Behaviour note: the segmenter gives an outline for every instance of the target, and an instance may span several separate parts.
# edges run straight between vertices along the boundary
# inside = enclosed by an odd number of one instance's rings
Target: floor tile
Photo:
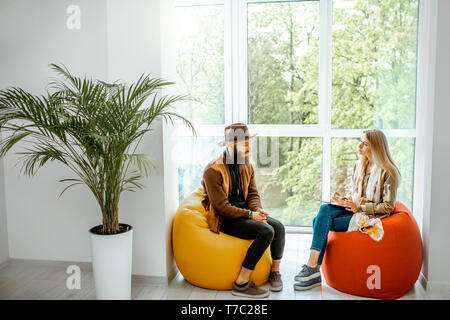
[[[92,271],[82,269],[80,289],[68,290],[66,283],[67,279],[66,268],[62,266],[56,266],[40,265],[32,262],[20,261],[5,265],[0,270],[0,299],[96,299],[94,279]],[[310,242],[312,238],[312,234],[296,234],[288,233],[286,239],[285,252],[280,267],[284,286],[282,292],[270,292],[268,299],[280,300],[360,300],[371,299],[347,294],[336,290],[323,282],[321,286],[305,291],[295,291],[293,287],[295,282],[294,277],[308,258]],[[169,284],[140,284],[132,283],[132,289],[131,293],[132,299],[141,300],[175,299],[206,300],[255,300],[250,298],[244,298],[233,296],[229,290],[210,290],[194,286],[184,279],[180,272]],[[413,288],[399,299],[404,300],[433,299],[450,299],[450,295],[444,291],[431,293],[424,290],[418,281]],[[268,289],[270,285],[266,284],[262,287]]]

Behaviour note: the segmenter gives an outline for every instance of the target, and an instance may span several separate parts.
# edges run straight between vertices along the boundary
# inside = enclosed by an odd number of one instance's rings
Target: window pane
[[[216,136],[206,137],[201,136],[196,138],[192,137],[178,137],[176,147],[178,159],[177,161],[178,165],[179,200],[180,202],[198,187],[201,187],[201,182],[203,175],[203,171],[206,165],[223,151],[223,147],[218,146],[218,143],[224,138]]]
[[[398,191],[397,199],[407,206],[411,210],[413,210],[413,202],[414,180],[414,166],[415,144],[415,138],[390,138],[388,140],[392,157],[396,164],[399,168],[401,175],[401,179]]]
[[[263,207],[274,217],[281,220],[285,225],[306,226],[312,226],[312,218],[316,215],[319,205],[313,198],[321,198],[322,172],[321,168],[322,162],[322,138],[276,137],[258,137],[252,140],[250,148],[251,160],[255,170],[255,178]],[[195,189],[201,186],[201,180],[205,166],[212,160],[223,152],[224,148],[217,145],[224,137],[180,137],[177,143],[177,151],[179,167],[179,201],[181,201]]]
[[[270,151],[271,157],[277,152],[278,164],[275,168],[267,168],[266,161],[261,164],[260,157],[266,153],[260,149],[254,163],[256,181],[264,209],[272,216],[278,219],[286,225],[291,226],[311,226],[313,217],[315,216],[320,205],[314,198],[322,199],[322,138],[278,137],[266,138],[268,137],[258,137],[257,140],[259,149],[264,139],[268,139],[267,146],[271,146]]]
[[[177,59],[176,64],[177,78],[176,82],[180,93],[187,95],[191,98],[182,104],[179,109],[181,114],[193,122],[199,124],[224,124],[224,17],[222,5],[180,7],[176,8],[177,34]]]
[[[318,122],[318,79],[319,57],[318,53],[319,39],[319,1],[302,1],[298,2],[256,3],[248,4],[248,123],[261,124],[313,124]]]
[[[351,191],[351,187],[350,189],[352,170],[354,165],[358,160],[358,146],[360,139],[358,138],[332,138],[331,143],[332,143],[331,168],[331,194],[336,191],[343,195]]]
[[[354,165],[358,159],[358,149],[359,139],[355,138],[332,138],[332,155],[331,178],[331,192],[337,191],[342,194],[350,190],[351,178],[352,170]],[[388,138],[389,148],[394,161],[401,173],[401,179],[397,195],[397,200],[403,203],[412,210],[413,204],[414,165],[415,143],[415,138]]]
[[[333,44],[332,63],[332,128],[415,128],[417,41],[418,9],[418,0],[333,0],[333,25],[332,40]]]

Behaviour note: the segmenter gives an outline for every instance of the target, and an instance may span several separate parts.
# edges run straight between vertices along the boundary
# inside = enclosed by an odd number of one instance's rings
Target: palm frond
[[[50,161],[57,161],[69,167],[79,179],[63,179],[59,181],[71,183],[63,189],[59,197],[67,190],[75,185],[84,184],[89,187],[99,204],[103,217],[105,232],[113,233],[118,231],[118,205],[121,191],[135,191],[144,187],[140,180],[156,168],[146,154],[135,152],[145,135],[152,130],[151,125],[155,119],[161,118],[174,124],[174,119],[179,119],[195,133],[194,127],[190,121],[173,110],[173,105],[188,98],[178,95],[173,96],[165,95],[161,96],[161,90],[174,83],[162,79],[151,78],[149,74],[142,74],[131,86],[117,82],[111,83],[72,75],[65,65],[50,64],[51,69],[63,80],[53,79],[48,85],[46,95],[36,96],[20,88],[11,88],[0,90],[0,131],[7,133],[0,141],[0,156],[4,156],[16,145],[22,142],[28,144],[23,152],[16,152],[21,156],[19,160],[22,165],[21,172],[31,176]],[[130,165],[137,169],[128,173]]]

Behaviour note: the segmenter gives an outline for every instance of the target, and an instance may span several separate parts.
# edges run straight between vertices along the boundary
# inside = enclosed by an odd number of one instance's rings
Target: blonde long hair
[[[371,200],[377,202],[380,200],[381,194],[381,183],[380,179],[381,175],[381,170],[384,170],[398,183],[400,177],[400,173],[398,168],[395,164],[390,154],[386,137],[382,131],[375,129],[371,130],[367,130],[363,132],[370,143],[371,149],[371,160],[373,164],[371,169],[371,173],[366,188],[366,196]],[[365,174],[369,159],[363,156],[362,156],[357,163],[356,170],[352,180],[352,196],[353,200],[359,203],[360,198],[363,190],[362,189],[363,178]]]
[[[381,130],[375,129],[367,130],[363,132],[366,136],[367,140],[370,142],[371,146],[372,161],[379,167],[387,171],[395,181],[399,181],[401,176],[400,172],[398,168],[394,162],[390,153],[387,140],[385,134]],[[368,164],[364,163],[363,167]],[[366,163],[368,161],[364,159]]]

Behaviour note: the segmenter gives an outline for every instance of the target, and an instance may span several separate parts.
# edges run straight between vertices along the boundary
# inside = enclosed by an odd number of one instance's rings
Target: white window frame
[[[224,5],[224,56],[225,120],[225,124],[209,125],[195,125],[198,136],[222,136],[224,126],[233,122],[240,122],[247,123],[248,108],[247,101],[247,3],[284,2],[296,0],[169,0],[172,4],[166,4],[162,10],[162,17],[167,20],[166,25],[171,22],[169,8],[181,6]],[[332,0],[319,0],[319,27],[319,83],[318,124],[306,125],[247,124],[251,132],[257,132],[259,136],[298,137],[321,137],[323,142],[322,173],[322,197],[325,201],[330,199],[331,176],[331,139],[336,137],[343,138],[359,138],[365,129],[333,129],[331,125],[332,59]],[[383,129],[388,138],[415,138],[413,197],[413,206],[412,211],[421,226],[424,207],[424,183],[426,179],[424,169],[427,159],[423,152],[426,139],[422,133],[431,134],[430,130],[426,130],[427,126],[426,120],[428,89],[426,81],[428,76],[427,61],[431,59],[428,46],[430,18],[430,1],[419,0],[419,16],[417,53],[416,124],[415,129]],[[163,59],[163,75],[176,79],[174,53],[169,55],[173,59]],[[191,132],[184,126],[179,126],[176,132],[177,137],[192,136]],[[288,227],[287,232],[312,232],[312,227]],[[162,57],[176,47],[172,44],[162,48]],[[161,31],[168,33],[170,28],[166,27]]]

